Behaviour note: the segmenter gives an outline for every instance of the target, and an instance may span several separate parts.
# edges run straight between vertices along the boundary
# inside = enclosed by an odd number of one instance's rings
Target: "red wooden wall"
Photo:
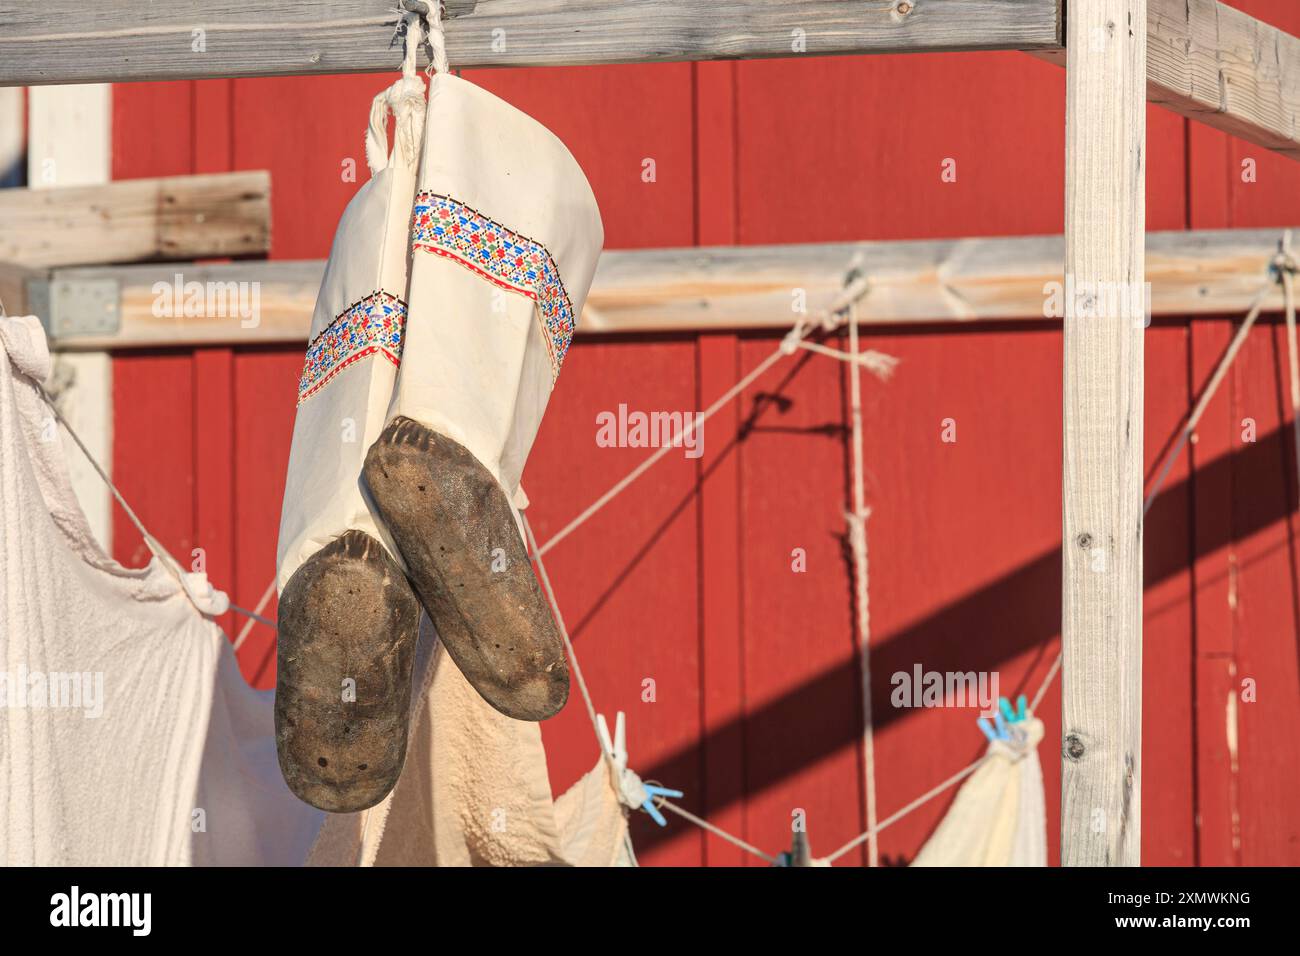
[[[848,498],[846,384],[840,364],[810,356],[781,364],[706,427],[702,459],[668,458],[547,558],[599,709],[628,711],[631,761],[644,775],[685,789],[685,805],[772,852],[788,847],[792,810],[805,810],[815,852],[827,852],[864,828],[858,678],[843,513]],[[959,55],[472,72],[472,79],[539,118],[563,138],[586,169],[601,204],[609,248],[1044,233],[1062,230],[1064,72],[1023,55]],[[1057,650],[1060,610],[1060,331],[1045,322],[873,330],[864,343],[903,359],[892,382],[865,384],[877,782],[882,817],[964,765],[983,749],[971,710],[894,710],[889,676],[899,670],[998,670],[1004,692],[1035,687]],[[1142,856],[1147,864],[1300,864],[1300,680],[1295,473],[1284,399],[1285,354],[1275,316],[1255,332],[1148,520]],[[254,604],[271,578],[301,349],[238,347],[122,354],[114,360],[114,476],[146,521],[177,554],[204,547],[210,576],[242,605]],[[362,139],[369,100],[387,76],[124,85],[115,89],[115,178],[234,169],[272,170],[275,258],[323,257],[353,184],[339,174],[349,157],[364,171]],[[772,334],[581,339],[567,363],[524,480],[543,541],[640,460],[645,451],[596,447],[595,414],[618,407],[683,411],[702,408],[774,348]],[[1300,222],[1300,167],[1156,108],[1149,112],[1148,228],[1268,227]],[[1147,452],[1151,468],[1229,339],[1235,317],[1158,321],[1147,336]],[[753,863],[737,850],[675,820],[666,832],[639,821],[634,834],[646,864]],[[576,704],[544,727],[554,788],[564,789],[597,755],[585,713]],[[1041,706],[1052,862],[1057,860],[1059,685]],[[945,796],[883,834],[881,852],[891,864],[910,859],[947,806]],[[246,676],[261,687],[274,685],[272,635],[258,627],[240,657]],[[1300,8],[1286,0],[1239,2],[1250,13],[1300,34]],[[139,565],[146,555],[128,523],[114,525],[117,557]],[[1228,705],[1243,678],[1257,680],[1257,702]],[[940,421],[957,419],[958,442],[940,442]],[[1258,443],[1241,442],[1242,418],[1258,421]],[[807,549],[808,572],[791,573],[794,547]],[[940,162],[957,160],[957,183],[941,182]],[[1243,183],[1239,165],[1257,159],[1258,182]],[[642,182],[642,159],[655,159],[657,182]],[[656,701],[641,701],[643,679],[655,680]]]

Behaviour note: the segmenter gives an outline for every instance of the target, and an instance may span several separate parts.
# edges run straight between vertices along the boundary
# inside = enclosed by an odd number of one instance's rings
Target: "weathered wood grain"
[[[616,251],[603,254],[578,330],[579,335],[715,331],[790,327],[797,316],[793,309],[800,290],[806,297],[807,314],[815,315],[836,300],[850,266],[870,276],[869,289],[859,304],[859,321],[866,325],[1060,319],[1061,299],[1065,238],[1059,236]],[[301,342],[306,338],[323,269],[323,261],[246,261],[216,265],[182,263],[58,269],[21,275],[27,283],[80,278],[113,279],[119,283],[121,328],[117,335],[62,339],[63,347],[134,347]],[[1151,233],[1147,241],[1146,272],[1154,315],[1181,316],[1243,312],[1268,280],[1268,267],[1283,229]],[[225,314],[161,315],[155,285],[162,282],[173,300],[177,274],[187,283],[256,283],[258,308],[257,324],[246,327],[228,308]],[[1282,294],[1274,289],[1264,308],[1280,311]],[[15,290],[18,280],[12,276],[6,287]]]
[[[1149,101],[1300,161],[1300,39],[1215,0],[1149,0],[1147,69]]]
[[[796,3],[749,0],[484,0],[476,3],[451,2],[446,27],[448,54],[453,67],[589,64],[771,57],[829,54],[1060,48],[1062,0],[802,0]],[[0,0],[0,85],[9,85],[365,72],[397,69],[403,51],[391,40],[398,17],[393,0],[187,0],[103,0],[78,7],[74,17],[61,7],[21,0]]]
[[[1071,0],[1067,28],[1065,271],[1079,292],[1068,299],[1064,326],[1063,595],[1063,672],[1061,860],[1064,865],[1136,865],[1140,864],[1142,632],[1143,314],[1122,297],[1108,302],[1105,294],[1144,288],[1146,0]]]
[[[265,170],[234,173],[120,181],[100,185],[0,190],[0,260],[31,267],[133,262],[155,259],[170,260],[262,254],[270,249],[270,176]]]
[[[1217,0],[1148,0],[1147,99],[1172,111],[1300,161],[1300,39]],[[1033,51],[1035,56],[1064,67],[1066,55],[1064,49]]]

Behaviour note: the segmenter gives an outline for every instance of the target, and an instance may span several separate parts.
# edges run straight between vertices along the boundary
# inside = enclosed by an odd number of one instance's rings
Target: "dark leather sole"
[[[299,798],[322,810],[339,813],[362,810],[379,803],[396,784],[405,759],[410,708],[411,676],[420,618],[420,604],[398,565],[373,537],[352,529],[312,556],[292,576],[281,595],[278,614],[277,681],[274,712],[278,759],[286,783]]]
[[[540,721],[555,715],[568,699],[569,673],[562,640],[536,579],[505,493],[490,472],[464,446],[410,419],[401,416],[390,423],[368,452],[363,470],[372,498],[406,565],[412,584],[451,658],[483,698],[500,712],[519,720]]]

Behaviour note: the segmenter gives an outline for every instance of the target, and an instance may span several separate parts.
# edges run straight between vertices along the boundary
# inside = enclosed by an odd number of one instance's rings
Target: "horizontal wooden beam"
[[[1060,48],[1062,40],[1061,0],[555,0],[448,0],[447,45],[451,64],[456,68],[759,58],[809,55]],[[65,6],[21,0],[0,0],[0,86],[386,71],[398,69],[403,51],[392,39],[397,18],[394,0],[102,0]]]
[[[1147,101],[1290,158],[1300,161],[1300,39],[1217,0],[1148,0]],[[1033,51],[1035,57],[1065,67],[1066,55],[1063,49]]]
[[[1147,94],[1149,101],[1300,161],[1300,39],[1215,0],[1148,0]]]
[[[30,267],[186,259],[264,254],[270,243],[270,174],[264,170],[232,173],[118,181],[100,185],[0,190],[0,261]]]
[[[869,278],[869,289],[859,304],[860,322],[876,325],[1051,319],[1063,273],[1064,245],[1062,236],[620,251],[604,253],[579,328],[580,334],[685,332],[788,328],[802,313],[813,316],[832,305],[853,269]],[[28,281],[28,302],[51,302],[49,320],[63,348],[118,348],[211,345],[246,345],[305,341],[324,263],[247,261],[223,265],[147,265],[52,270]],[[1151,233],[1147,240],[1146,275],[1152,286],[1152,312],[1159,315],[1230,314],[1244,311],[1266,281],[1282,229]],[[58,329],[97,329],[74,310],[105,301],[104,283],[110,283],[116,331],[58,334]],[[1268,309],[1281,309],[1280,291],[1267,302]]]

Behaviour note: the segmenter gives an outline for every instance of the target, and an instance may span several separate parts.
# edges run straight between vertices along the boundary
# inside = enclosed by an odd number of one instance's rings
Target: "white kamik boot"
[[[280,530],[278,565],[279,602],[275,712],[277,747],[282,774],[294,793],[311,805],[331,812],[351,812],[375,805],[395,786],[405,758],[412,664],[420,617],[420,605],[371,511],[360,479],[365,451],[381,432],[404,350],[410,221],[425,103],[425,87],[414,68],[420,36],[418,17],[407,18],[407,52],[403,78],[375,99],[365,148],[372,176],[349,202],[338,227],[318,297],[301,381]],[[386,124],[390,110],[395,118],[394,147],[388,157]]]
[[[430,83],[424,147],[411,231],[410,315],[402,364],[387,427],[367,455],[363,473],[375,506],[448,653],[475,689],[506,716],[537,721],[554,715],[567,700],[569,676],[562,640],[530,566],[512,502],[592,279],[604,236],[597,204],[580,166],[560,141],[531,117],[463,79],[441,72]]]

